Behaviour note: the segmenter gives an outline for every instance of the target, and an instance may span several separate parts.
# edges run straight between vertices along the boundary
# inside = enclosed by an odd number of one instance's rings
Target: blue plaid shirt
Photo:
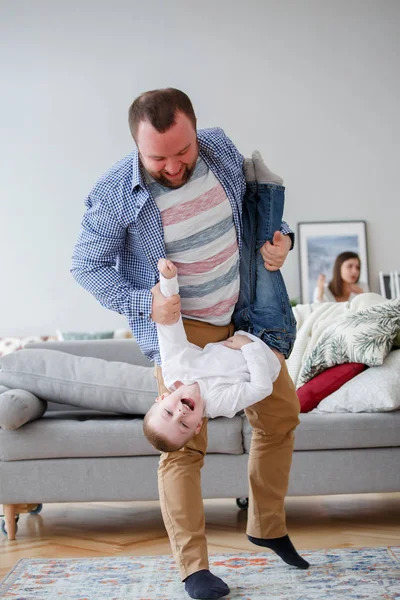
[[[136,150],[117,163],[99,179],[85,201],[86,208],[79,237],[73,253],[71,271],[76,281],[94,295],[103,306],[126,316],[132,332],[142,351],[150,360],[160,364],[156,325],[151,319],[152,295],[150,289],[159,281],[157,264],[159,257],[166,257],[162,223],[159,210],[151,195],[141,171],[138,152]],[[242,202],[246,185],[243,169],[243,157],[221,128],[198,130],[199,154],[220,182],[230,202],[237,234],[239,253],[241,250],[241,236]],[[283,222],[281,232],[293,234],[287,224]]]

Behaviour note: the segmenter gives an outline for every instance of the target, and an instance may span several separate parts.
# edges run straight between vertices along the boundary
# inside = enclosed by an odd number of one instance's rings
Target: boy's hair
[[[183,112],[191,121],[195,130],[197,121],[191,101],[185,93],[175,88],[166,88],[145,92],[135,99],[129,109],[128,120],[131,133],[136,142],[138,127],[141,121],[148,121],[158,132],[163,133],[172,127],[176,122],[176,112]]]
[[[154,429],[151,424],[151,419],[152,407],[146,414],[143,421],[143,431],[146,438],[153,447],[161,452],[173,452],[181,449],[183,445],[174,444],[167,439],[166,436],[159,432]]]

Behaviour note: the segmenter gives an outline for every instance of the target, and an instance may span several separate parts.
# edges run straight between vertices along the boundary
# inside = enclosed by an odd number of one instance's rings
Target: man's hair
[[[344,262],[351,259],[357,259],[361,269],[361,263],[359,255],[357,253],[350,251],[345,251],[338,255],[336,258],[333,269],[333,277],[331,281],[328,286],[329,289],[335,297],[341,297],[343,294],[343,281],[341,275],[341,267]],[[357,283],[359,279],[358,277]]]
[[[141,121],[148,121],[158,132],[163,133],[172,127],[176,122],[176,114],[180,112],[184,113],[191,121],[196,131],[196,118],[191,101],[185,93],[175,88],[162,89],[149,91],[142,94],[136,98],[130,107],[128,119],[131,133],[136,142],[138,127]]]
[[[152,407],[146,414],[143,421],[143,431],[145,436],[151,445],[155,448],[161,452],[173,452],[181,449],[184,444],[180,445],[174,444],[168,440],[166,436],[159,432],[155,430],[151,423]]]

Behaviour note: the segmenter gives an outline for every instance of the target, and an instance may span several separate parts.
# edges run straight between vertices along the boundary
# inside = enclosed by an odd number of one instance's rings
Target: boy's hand
[[[275,231],[272,243],[268,241],[260,248],[260,252],[264,261],[265,268],[270,271],[275,271],[280,269],[284,263],[291,247],[292,241],[289,235],[284,235],[279,231]]]
[[[164,258],[160,258],[158,261],[157,266],[160,273],[167,279],[171,279],[177,275],[177,269],[173,262],[169,260]]]
[[[234,349],[240,350],[243,346],[249,343],[252,343],[252,341],[249,337],[245,335],[238,334],[233,336],[222,342],[223,345],[229,348]]]

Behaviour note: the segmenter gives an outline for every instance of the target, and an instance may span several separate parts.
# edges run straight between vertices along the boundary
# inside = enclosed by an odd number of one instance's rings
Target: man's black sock
[[[212,600],[221,598],[229,594],[230,590],[223,580],[213,574],[208,570],[204,569],[194,573],[184,580],[185,585],[185,589],[191,598],[205,600]]]
[[[247,535],[249,541],[256,545],[268,548],[274,551],[283,561],[292,566],[302,569],[308,569],[310,565],[307,561],[302,558],[297,552],[292,543],[288,535],[278,538],[269,539],[257,538]]]

